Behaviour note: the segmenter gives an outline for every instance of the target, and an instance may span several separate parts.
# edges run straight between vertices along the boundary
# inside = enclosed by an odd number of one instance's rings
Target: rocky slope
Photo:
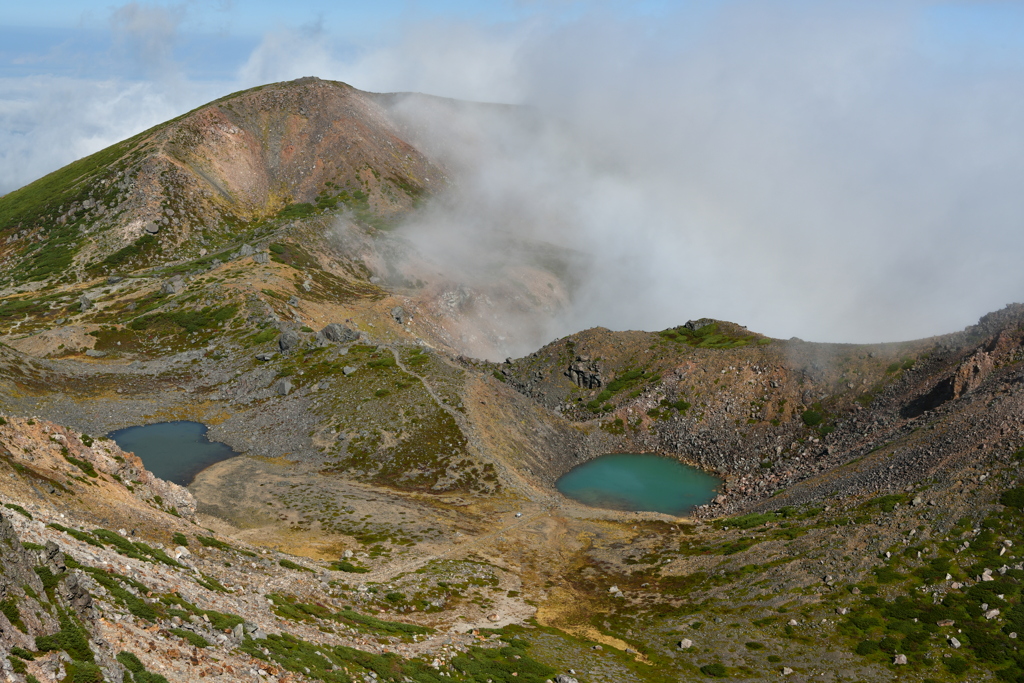
[[[512,314],[538,324],[573,293],[559,265],[573,256],[535,244],[535,265],[494,269],[495,281],[464,280],[442,271],[391,227],[438,187],[457,180],[458,161],[402,108],[413,96],[373,96],[336,83],[305,79],[232,95],[0,198],[6,281],[0,304],[0,502],[0,641],[4,676],[13,681],[170,680],[546,681],[560,675],[591,682],[711,679],[1022,680],[1022,511],[1024,307],[1013,304],[959,333],[899,344],[845,345],[771,339],[731,322],[701,319],[659,332],[587,330],[554,341],[523,357],[494,363]],[[588,508],[558,495],[553,482],[572,467],[606,452],[656,452],[722,476],[720,496],[688,518]],[[177,419],[198,419],[243,455],[205,469],[186,490],[153,478],[136,458],[99,436],[119,427]]]
[[[345,205],[370,222],[384,222],[409,210],[418,198],[445,185],[446,173],[401,138],[383,108],[368,94],[341,83],[309,79],[265,86],[229,96],[74,163],[0,199],[0,261],[8,272],[7,284],[55,279],[70,281],[135,266],[203,255],[270,216],[302,216]]]

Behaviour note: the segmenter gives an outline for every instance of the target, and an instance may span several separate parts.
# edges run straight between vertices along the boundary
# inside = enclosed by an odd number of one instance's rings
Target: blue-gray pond
[[[108,436],[115,441],[122,450],[134,452],[143,462],[146,468],[158,477],[184,486],[188,485],[199,471],[219,461],[238,455],[226,444],[209,441],[206,436],[207,428],[204,424],[190,421],[176,421],[131,427],[111,432]]]
[[[628,511],[651,511],[674,515],[682,515],[714,498],[721,480],[702,471],[666,457],[647,454],[607,454],[576,467],[557,480],[556,487],[564,495],[589,506]]]

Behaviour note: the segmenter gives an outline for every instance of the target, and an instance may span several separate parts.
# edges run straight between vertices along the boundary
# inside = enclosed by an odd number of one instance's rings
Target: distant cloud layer
[[[129,4],[112,15],[119,49],[128,49],[148,68],[146,80],[33,77],[0,79],[0,191],[10,190],[54,168],[233,89],[306,75],[343,80],[369,91],[411,90],[476,100],[531,105],[544,123],[530,129],[490,122],[485,131],[495,139],[485,154],[465,154],[466,175],[454,198],[440,204],[419,224],[468,249],[490,230],[522,230],[587,253],[580,299],[549,331],[556,335],[591,325],[658,329],[700,316],[727,318],[772,335],[834,341],[879,341],[916,337],[956,330],[1010,301],[1023,300],[1024,208],[1024,94],[1020,64],[953,63],[936,59],[920,39],[927,3],[846,4],[735,2],[710,10],[631,18],[599,10],[548,22],[542,13],[519,23],[491,25],[435,21],[397,26],[392,41],[339,47],[321,25],[276,28],[266,34],[229,82],[196,81],[171,57],[182,16],[172,10]]]

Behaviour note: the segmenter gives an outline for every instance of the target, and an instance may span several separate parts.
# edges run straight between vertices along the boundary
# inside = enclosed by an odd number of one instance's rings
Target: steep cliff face
[[[56,630],[57,622],[43,605],[45,591],[41,580],[35,570],[38,565],[37,553],[22,546],[20,538],[7,518],[0,512],[0,598],[0,646],[7,651],[14,647],[34,649],[34,637]]]
[[[51,540],[44,545],[25,543],[8,518],[0,512],[0,647],[0,652],[8,655],[0,663],[8,681],[43,680],[122,681],[125,668],[117,661],[115,653],[102,635],[89,586],[93,585],[83,572],[69,568],[60,547]],[[29,515],[22,508],[16,514]]]

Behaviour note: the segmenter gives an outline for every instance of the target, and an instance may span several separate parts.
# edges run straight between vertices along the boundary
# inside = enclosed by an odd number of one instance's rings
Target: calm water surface
[[[108,436],[115,441],[122,450],[134,452],[155,476],[184,486],[188,485],[199,471],[219,461],[238,455],[226,444],[209,441],[206,436],[207,428],[203,423],[187,421],[176,421],[127,428],[111,432]]]
[[[722,480],[669,458],[647,454],[610,454],[596,458],[569,471],[556,482],[557,489],[564,495],[589,506],[628,511],[651,511],[674,515],[683,515],[697,506],[712,501]]]

